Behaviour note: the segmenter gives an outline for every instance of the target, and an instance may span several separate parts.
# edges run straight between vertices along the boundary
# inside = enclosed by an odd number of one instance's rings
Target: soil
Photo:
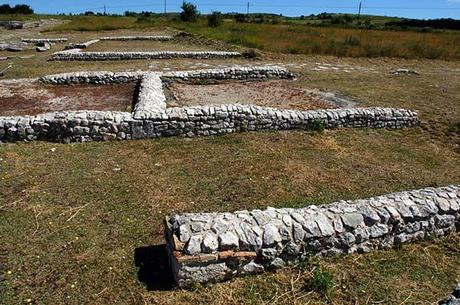
[[[213,84],[189,84],[176,82],[168,85],[169,95],[168,107],[176,107],[198,105],[208,105],[231,104],[237,103],[244,104],[252,104],[283,109],[308,110],[330,108],[337,108],[341,106],[335,103],[335,95],[330,93],[326,95],[318,90],[313,90],[298,88],[290,81],[258,81],[254,82],[233,82]]]
[[[60,111],[88,110],[115,111],[130,111],[133,103],[136,85],[132,84],[102,85],[54,86],[43,85],[37,81],[23,80],[10,80],[0,82],[0,116],[29,115],[34,115],[47,112]]]

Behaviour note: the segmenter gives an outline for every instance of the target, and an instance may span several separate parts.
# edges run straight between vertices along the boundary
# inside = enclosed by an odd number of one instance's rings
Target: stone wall
[[[140,85],[138,100],[135,106],[133,113],[133,119],[142,119],[153,116],[157,113],[163,112],[167,107],[166,103],[166,99],[163,88],[163,82],[158,74],[154,73],[149,73],[144,76],[142,81]]]
[[[98,39],[94,39],[96,40],[91,40],[86,42],[80,43],[72,43],[66,46],[65,45],[65,50],[78,49],[85,49],[94,44],[99,42],[100,40]]]
[[[293,79],[295,75],[285,68],[277,66],[235,66],[231,67],[218,69],[205,69],[189,71],[161,72],[154,72],[160,76],[163,81],[174,81],[179,80],[183,81],[194,80],[250,80],[277,79]],[[41,82],[54,85],[95,84],[104,84],[134,82],[139,81],[146,73],[153,73],[148,71],[126,72],[94,71],[96,72],[79,72],[65,73],[50,75],[40,78]]]
[[[34,43],[32,44],[41,43],[61,43],[66,42],[69,40],[66,38],[44,38],[28,39],[24,38],[23,40],[22,38],[22,42],[29,43]]]
[[[152,59],[162,59],[185,58],[201,59],[216,58],[222,58],[241,57],[242,53],[236,52],[210,51],[169,51],[147,52],[83,52],[79,49],[74,49],[53,53],[50,58],[51,61],[64,61],[68,60],[83,61],[92,61],[115,60],[129,60]]]
[[[230,213],[206,213],[175,215],[166,219],[166,237],[173,273],[179,286],[186,287],[194,283],[202,283],[222,281],[240,275],[257,273],[278,268],[296,262],[309,256],[359,252],[391,248],[400,244],[415,241],[434,236],[439,237],[460,230],[460,186],[451,186],[396,193],[362,200],[337,202],[327,205],[313,206],[297,209],[279,209],[269,208],[265,210],[241,211]]]
[[[174,39],[174,37],[172,36],[113,36],[111,37],[101,37],[100,40],[111,41],[132,41],[141,40],[160,41],[168,41]]]
[[[143,119],[135,119],[130,112],[92,111],[56,112],[33,116],[0,117],[0,141],[7,142],[41,140],[76,142],[95,140],[128,139],[143,139],[170,136],[182,136],[186,137],[219,135],[237,132],[272,130],[290,130],[294,129],[308,130],[320,123],[326,128],[360,128],[364,127],[377,128],[397,128],[412,127],[418,125],[417,113],[409,110],[386,108],[363,108],[305,111],[285,110],[249,105],[232,104],[232,105],[186,107],[180,108],[170,108],[157,112],[136,112],[136,116]]]
[[[140,80],[148,72],[144,71],[130,72],[121,72],[99,71],[89,72],[85,71],[83,72],[79,72],[63,73],[45,76],[39,79],[43,83],[53,85],[68,85],[91,84],[96,84],[100,85],[122,83],[127,83],[136,82]]]
[[[248,131],[300,129],[307,130],[319,127],[330,128],[339,128],[343,127],[354,128],[366,127],[375,128],[400,128],[416,126],[419,122],[415,111],[389,108],[352,108],[306,111],[286,110],[250,105],[233,104],[229,105],[184,107],[178,108],[167,108],[162,82],[178,80],[187,81],[196,79],[211,80],[209,79],[253,80],[273,78],[283,79],[292,78],[293,74],[283,68],[272,66],[239,67],[181,72],[155,73],[151,72],[81,72],[46,76],[40,81],[50,84],[101,84],[133,82],[141,80],[139,93],[133,113],[102,111],[80,111],[47,113],[35,116],[22,116],[0,117],[0,141],[30,141],[39,139],[57,141],[74,142],[96,140],[125,139],[142,139],[169,136],[206,136]]]

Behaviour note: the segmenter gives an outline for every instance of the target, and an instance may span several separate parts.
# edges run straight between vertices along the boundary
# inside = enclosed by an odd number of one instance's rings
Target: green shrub
[[[192,3],[184,1],[181,7],[182,11],[180,14],[180,18],[182,21],[189,22],[196,22],[198,18],[199,14],[199,13],[196,6]]]
[[[305,129],[311,132],[319,133],[323,132],[325,128],[325,124],[323,121],[317,120],[312,120],[314,121],[310,121],[306,124]]]
[[[333,288],[333,283],[332,279],[333,279],[332,275],[326,271],[325,271],[320,268],[320,269],[315,270],[313,277],[308,281],[305,288],[309,290],[311,290],[315,291],[319,293],[326,294]]]
[[[211,27],[217,27],[221,25],[222,23],[222,14],[219,12],[215,11],[211,13],[213,14],[207,16],[208,26]]]

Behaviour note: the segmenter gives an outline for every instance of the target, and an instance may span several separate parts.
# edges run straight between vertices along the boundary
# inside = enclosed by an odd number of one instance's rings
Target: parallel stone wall
[[[293,129],[308,130],[318,123],[323,124],[325,128],[359,128],[363,127],[378,128],[396,128],[413,127],[419,123],[416,112],[402,109],[378,108],[339,109],[306,111],[280,110],[272,108],[249,105],[232,104],[232,105],[185,107],[181,108],[170,108],[157,112],[136,113],[141,119],[134,119],[131,113],[124,112],[94,111],[58,112],[34,116],[24,116],[0,117],[0,141],[30,141],[39,139],[55,141],[76,142],[95,140],[128,139],[143,139],[170,136],[185,136],[189,137],[200,136],[219,135],[237,132],[272,130],[289,130]]]
[[[39,79],[43,83],[53,85],[68,85],[91,84],[103,85],[107,84],[126,83],[136,82],[140,80],[148,72],[144,71],[132,72],[121,72],[99,71],[89,72],[83,71],[85,72],[79,72],[63,73],[45,76]]]
[[[257,273],[294,263],[311,255],[322,255],[359,252],[390,248],[403,243],[411,242],[434,236],[443,236],[460,229],[460,186],[453,186],[425,189],[391,194],[362,200],[337,202],[328,205],[310,206],[299,209],[279,209],[269,208],[265,210],[242,211],[231,213],[204,213],[176,215],[166,219],[166,236],[172,269],[179,286],[186,287],[194,283],[202,283],[222,281],[239,275]]]
[[[35,44],[40,43],[61,43],[66,42],[69,40],[66,38],[44,38],[28,39],[24,39],[26,38],[22,39],[22,42],[29,43],[33,43]]]
[[[277,66],[234,66],[232,67],[217,69],[205,69],[190,71],[160,72],[154,72],[160,76],[163,81],[174,81],[179,80],[183,81],[194,80],[250,80],[277,79],[290,79],[294,78],[294,74],[284,68]],[[135,82],[138,81],[146,74],[153,73],[148,71],[127,72],[94,71],[96,72],[79,72],[65,73],[50,75],[40,78],[40,81],[47,84],[58,85],[93,84],[105,84]]]
[[[50,58],[51,61],[67,61],[71,60],[78,61],[92,61],[115,60],[129,60],[152,59],[162,59],[185,58],[201,59],[218,58],[222,58],[241,57],[242,53],[236,52],[210,51],[169,51],[147,52],[83,52],[79,49],[68,50],[54,53]]]
[[[101,37],[100,40],[111,41],[140,41],[144,40],[157,41],[168,41],[174,39],[174,37],[172,36],[112,36],[110,37]]]

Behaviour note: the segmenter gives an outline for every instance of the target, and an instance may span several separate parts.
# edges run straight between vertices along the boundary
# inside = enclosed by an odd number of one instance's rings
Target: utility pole
[[[249,10],[250,4],[248,0],[247,5],[247,15],[249,15]]]
[[[164,0],[164,13],[166,16],[167,8],[166,9],[167,5],[166,0]]]
[[[360,18],[362,6],[362,2],[360,0],[359,4],[358,19]]]
[[[106,15],[106,5],[104,5],[104,15]]]

